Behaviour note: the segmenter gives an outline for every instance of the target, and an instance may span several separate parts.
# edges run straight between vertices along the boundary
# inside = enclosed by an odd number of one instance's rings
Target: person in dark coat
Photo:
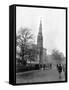
[[[66,65],[64,63],[63,67],[63,71],[66,79]]]
[[[57,69],[59,73],[59,79],[61,79],[62,67],[62,65],[61,64],[57,64]]]
[[[43,66],[43,70],[45,70],[45,63]]]

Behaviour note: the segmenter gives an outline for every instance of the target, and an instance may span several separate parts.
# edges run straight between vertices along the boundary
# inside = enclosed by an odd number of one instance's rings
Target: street
[[[40,82],[45,82],[58,81],[64,81],[65,79],[64,72],[61,73],[61,79],[59,79],[59,74],[56,68],[52,68],[54,69],[46,70],[40,70],[30,71],[26,72],[16,73],[16,83],[27,83]]]

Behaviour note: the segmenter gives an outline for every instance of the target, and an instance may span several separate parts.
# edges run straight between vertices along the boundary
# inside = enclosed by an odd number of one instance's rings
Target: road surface
[[[27,83],[40,82],[45,82],[58,81],[64,81],[65,79],[64,73],[62,71],[61,78],[60,80],[59,78],[59,74],[56,68],[49,70],[40,70],[30,71],[18,73],[16,75],[16,83]]]

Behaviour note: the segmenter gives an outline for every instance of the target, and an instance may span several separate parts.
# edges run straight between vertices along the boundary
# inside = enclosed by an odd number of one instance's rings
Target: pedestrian
[[[43,66],[43,70],[45,70],[45,63]]]
[[[66,65],[64,64],[63,67],[63,71],[66,78]]]
[[[61,79],[62,67],[62,65],[61,64],[57,64],[57,69],[59,73],[59,79]]]
[[[50,64],[50,69],[52,69],[52,64]]]

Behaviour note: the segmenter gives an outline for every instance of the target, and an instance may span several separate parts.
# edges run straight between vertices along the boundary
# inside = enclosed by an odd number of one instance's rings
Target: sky
[[[64,9],[58,9],[44,8],[40,8],[24,7],[16,7],[16,32],[18,32],[22,26],[22,28],[27,28],[31,29],[33,34],[34,34],[35,38],[34,37],[36,45],[37,43],[37,38],[39,30],[40,20],[42,21],[42,26],[43,42],[43,47],[47,49],[47,53],[50,54],[54,48],[55,49],[56,49],[63,53],[65,57],[66,46],[64,45],[66,45],[65,41],[66,43],[66,39],[65,37],[67,36],[65,36],[66,34],[66,26],[65,22],[66,24],[65,20],[66,22],[65,18],[66,20],[65,16],[66,18],[66,13]]]

